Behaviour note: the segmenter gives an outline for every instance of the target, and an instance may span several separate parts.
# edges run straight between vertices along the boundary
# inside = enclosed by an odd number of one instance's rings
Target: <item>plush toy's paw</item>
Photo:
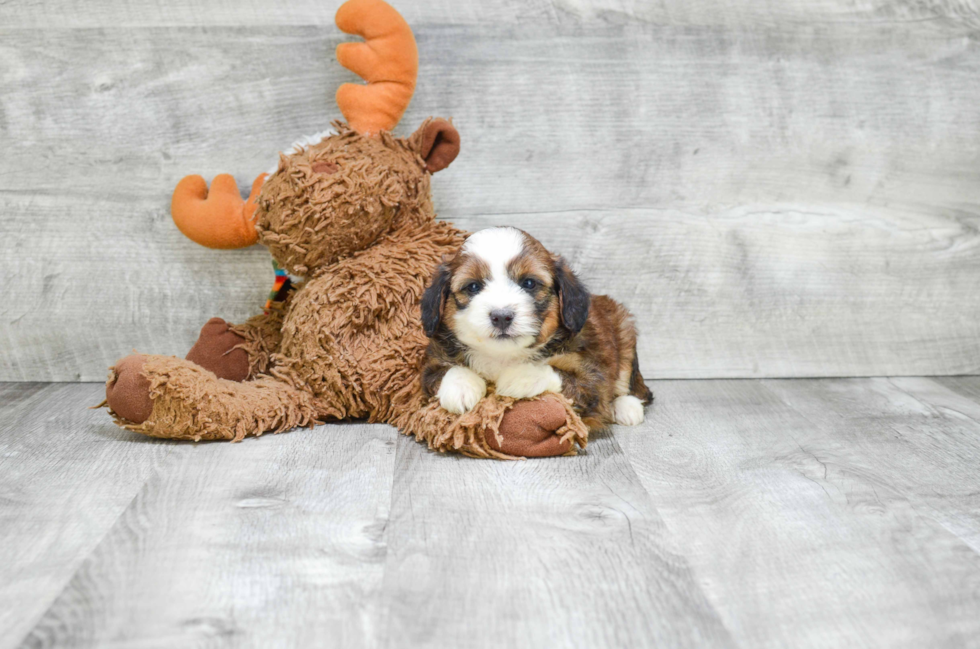
[[[244,349],[235,347],[244,343],[245,339],[230,330],[229,326],[223,319],[215,317],[210,319],[204,326],[196,343],[187,354],[186,359],[214,373],[220,378],[240,382],[248,378],[249,370],[248,354]]]
[[[566,411],[558,396],[549,395],[537,400],[516,402],[504,415],[499,427],[499,440],[491,431],[486,431],[485,437],[488,445],[498,451],[516,456],[533,457],[545,457],[563,455],[570,450],[573,442],[569,439],[563,443],[555,432],[567,423]]]
[[[629,426],[634,426],[643,422],[644,418],[644,407],[642,402],[637,397],[630,395],[624,395],[615,399],[613,406],[615,420],[617,424]]]
[[[561,392],[561,378],[550,365],[540,365],[522,364],[506,368],[499,376],[496,383],[496,390],[499,395],[520,399],[533,397],[546,392]]]
[[[444,409],[455,414],[462,414],[473,408],[486,394],[486,384],[482,377],[465,367],[456,366],[449,369],[443,377],[438,393],[440,404]]]
[[[135,354],[126,357],[117,362],[111,370],[111,374],[106,386],[106,401],[111,411],[120,417],[135,424],[141,424],[150,417],[153,405],[149,395],[150,389],[150,382],[143,374],[143,366],[146,359],[144,355]]]

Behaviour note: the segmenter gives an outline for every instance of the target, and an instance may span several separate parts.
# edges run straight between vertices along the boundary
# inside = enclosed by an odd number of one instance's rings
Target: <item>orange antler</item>
[[[180,181],[173,192],[171,210],[173,219],[182,233],[195,242],[210,248],[232,249],[250,246],[258,240],[254,224],[255,202],[267,174],[262,174],[254,181],[249,199],[243,202],[233,177],[224,173],[215,177],[209,190],[203,178],[199,175],[187,176]]]
[[[374,135],[383,130],[391,130],[399,121],[410,101],[415,87],[418,65],[418,55],[416,43],[410,27],[398,12],[382,0],[347,0],[336,13],[336,25],[346,33],[360,35],[366,40],[362,43],[345,43],[338,45],[336,52],[339,63],[363,78],[368,85],[342,84],[336,94],[337,102],[350,127],[361,133]]]

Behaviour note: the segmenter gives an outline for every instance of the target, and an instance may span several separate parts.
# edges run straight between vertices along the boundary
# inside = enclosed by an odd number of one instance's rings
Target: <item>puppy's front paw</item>
[[[561,378],[551,366],[523,364],[507,368],[500,375],[496,383],[496,392],[501,395],[516,398],[526,398],[533,397],[545,392],[561,392]]]
[[[637,397],[630,395],[624,395],[615,399],[613,405],[614,413],[614,417],[617,424],[629,426],[634,426],[643,422],[644,418],[644,407],[642,402]]]
[[[437,395],[441,406],[446,410],[455,414],[462,414],[473,408],[486,394],[486,384],[482,377],[465,367],[455,366],[447,371],[443,378]]]

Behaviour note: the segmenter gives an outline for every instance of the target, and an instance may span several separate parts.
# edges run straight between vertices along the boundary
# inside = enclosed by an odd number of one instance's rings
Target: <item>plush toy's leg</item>
[[[185,358],[214,373],[220,378],[235,381],[243,381],[268,371],[272,354],[278,351],[282,336],[282,304],[278,303],[268,313],[250,318],[245,324],[232,325],[220,318],[211,318],[203,327],[197,341]]]
[[[240,349],[247,353],[248,363],[248,376],[253,377],[267,373],[271,365],[271,355],[279,351],[282,338],[282,326],[285,307],[288,302],[277,302],[272,304],[270,310],[266,313],[249,318],[244,324],[230,326],[230,332],[241,337],[242,341]]]
[[[188,353],[186,359],[212,372],[220,378],[233,381],[245,381],[249,375],[249,355],[242,346],[246,343],[245,339],[230,329],[229,324],[222,319],[216,317],[210,319],[203,327],[197,341]]]
[[[395,422],[403,432],[427,443],[430,448],[441,451],[457,451],[470,456],[503,459],[553,456],[573,453],[576,444],[584,448],[587,442],[588,429],[572,409],[570,402],[560,395],[548,394],[529,400],[518,401],[490,393],[472,410],[459,417],[441,408],[437,400],[419,401],[415,410],[400,418]]]
[[[133,355],[123,359],[111,368],[106,390],[106,403],[118,424],[130,430],[156,437],[187,439],[221,439],[240,440],[249,435],[260,435],[268,431],[281,432],[297,426],[313,425],[321,415],[329,415],[310,393],[295,388],[270,376],[261,376],[248,382],[235,382],[221,379],[192,362],[173,357]]]

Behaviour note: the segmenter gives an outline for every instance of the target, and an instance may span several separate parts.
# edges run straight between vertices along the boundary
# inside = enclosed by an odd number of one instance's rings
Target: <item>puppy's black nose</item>
[[[490,312],[489,316],[491,322],[494,327],[502,332],[508,328],[514,320],[515,314],[512,309],[498,309]]]

